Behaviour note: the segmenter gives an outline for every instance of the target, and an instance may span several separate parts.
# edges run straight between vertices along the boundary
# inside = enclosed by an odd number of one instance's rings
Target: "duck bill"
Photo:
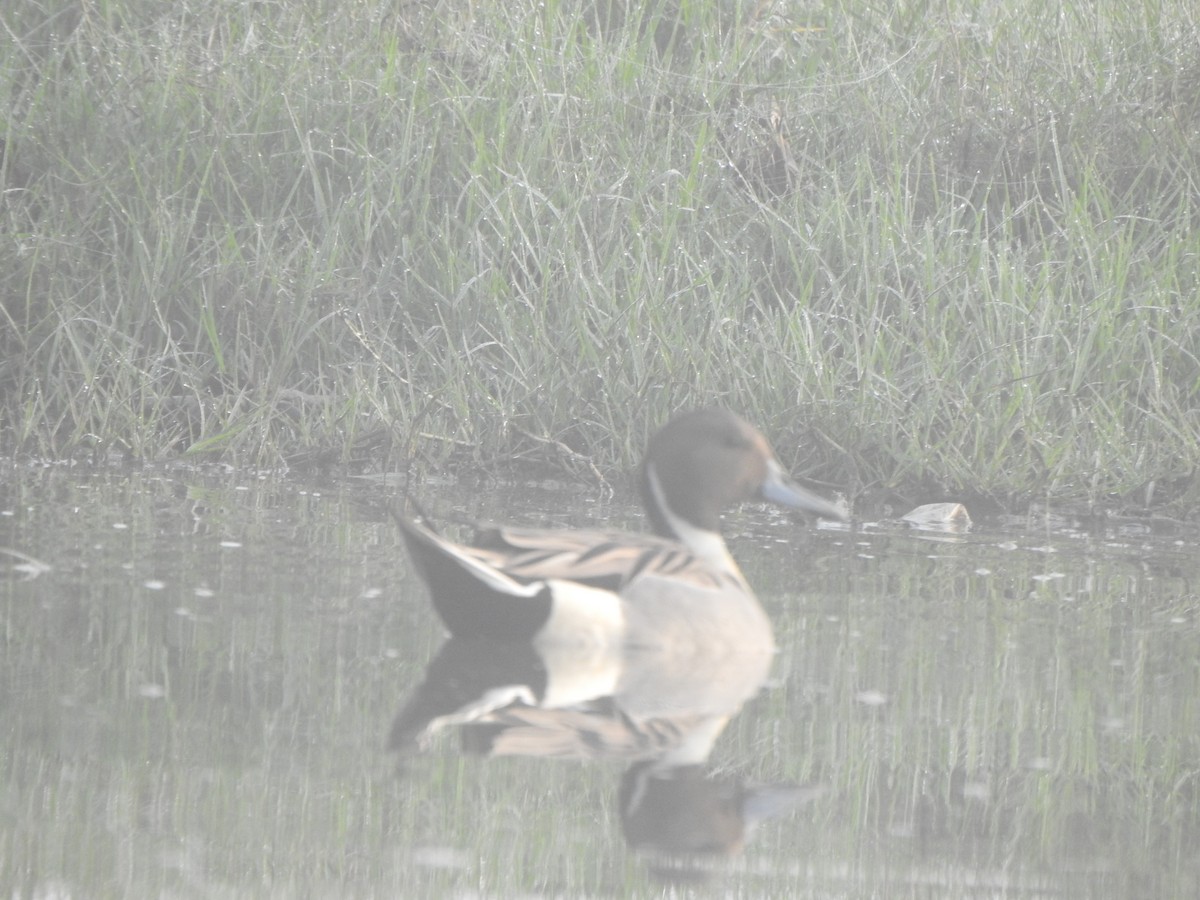
[[[844,508],[827,500],[795,483],[775,460],[771,460],[768,466],[768,474],[761,487],[761,495],[765,500],[821,517],[845,522],[849,517]]]

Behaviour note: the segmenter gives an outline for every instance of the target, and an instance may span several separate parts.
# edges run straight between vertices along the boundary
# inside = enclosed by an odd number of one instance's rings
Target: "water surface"
[[[384,749],[389,727],[445,639],[421,586],[409,570],[378,485],[174,472],[115,474],[52,469],[6,471],[0,482],[0,820],[0,895],[11,897],[656,896],[664,891],[662,862],[631,848],[622,833],[619,796],[628,761],[576,762],[466,756],[452,728],[400,762]],[[726,518],[731,545],[775,624],[779,649],[764,687],[719,734],[701,776],[731,795],[768,786],[796,788],[796,802],[746,836],[742,852],[668,874],[704,882],[713,895],[828,897],[1195,897],[1200,890],[1200,564],[1195,533],[1156,534],[1136,526],[1089,534],[1068,526],[978,524],[968,535],[921,533],[894,524],[822,529],[763,509],[747,508]],[[440,511],[553,525],[639,527],[640,516],[626,499],[526,484],[466,489],[447,483],[423,485],[421,495]]]

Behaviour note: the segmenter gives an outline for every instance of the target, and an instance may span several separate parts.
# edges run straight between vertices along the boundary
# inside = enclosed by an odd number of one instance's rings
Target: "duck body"
[[[609,657],[613,650],[675,659],[682,665],[698,656],[711,661],[727,655],[759,654],[773,647],[772,627],[719,534],[720,511],[743,500],[763,499],[825,518],[846,519],[844,510],[789,480],[763,435],[731,411],[708,408],[677,416],[651,439],[640,473],[641,496],[656,535],[493,526],[480,530],[471,544],[453,543],[421,523],[400,520],[408,552],[429,589],[437,613],[455,638],[532,642],[554,657],[572,655],[586,667],[588,656]]]

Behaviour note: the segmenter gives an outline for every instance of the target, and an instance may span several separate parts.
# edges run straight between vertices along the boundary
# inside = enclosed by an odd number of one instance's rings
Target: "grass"
[[[1193,513],[1200,507],[1200,190],[1200,17],[1186,0],[1107,0],[1072,12],[1037,3],[891,2],[657,3],[382,4],[363,1],[251,4],[40,1],[2,14],[3,155],[0,260],[0,432],[9,453],[44,458],[216,458],[241,466],[312,465],[349,471],[484,465],[522,458],[593,478],[630,465],[649,431],[682,406],[720,401],[763,424],[787,465],[874,502],[984,496],[1014,507],[1036,500]]]

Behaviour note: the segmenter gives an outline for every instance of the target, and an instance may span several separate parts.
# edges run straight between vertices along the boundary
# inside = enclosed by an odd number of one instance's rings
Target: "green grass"
[[[630,465],[649,431],[682,406],[724,402],[764,425],[788,465],[873,501],[983,495],[1015,506],[1034,500],[1195,510],[1200,503],[1200,197],[1200,18],[1187,0],[1108,0],[1069,12],[1034,2],[659,3],[381,4],[359,0],[276,4],[42,2],[2,14],[3,178],[0,254],[0,433],[9,452],[44,457],[219,458],[237,465],[316,465],[354,470],[537,461],[593,478]]]

